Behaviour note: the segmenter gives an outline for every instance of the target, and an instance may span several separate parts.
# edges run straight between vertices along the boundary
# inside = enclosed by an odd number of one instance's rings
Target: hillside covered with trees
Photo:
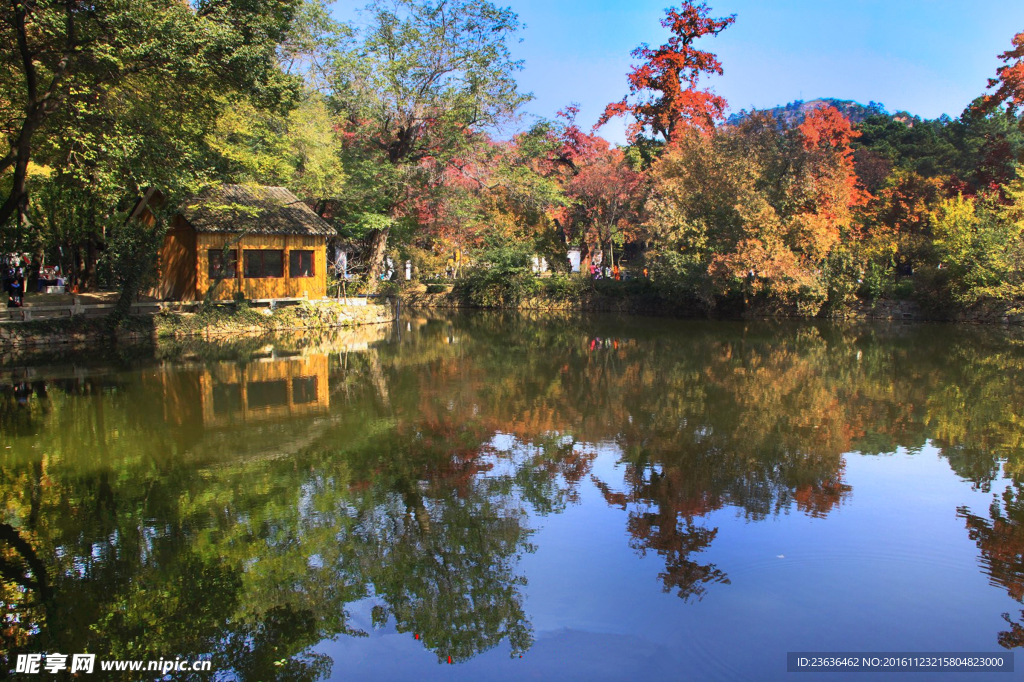
[[[526,126],[518,116],[529,97],[515,80],[523,66],[509,50],[523,28],[515,12],[486,0],[371,0],[355,25],[336,21],[326,0],[115,0],[98,4],[67,0],[43,0],[0,6],[0,252],[33,254],[32,262],[59,263],[79,290],[122,286],[133,296],[153,271],[162,233],[178,202],[216,182],[287,186],[336,228],[340,242],[361,245],[363,288],[379,288],[386,262],[411,260],[418,279],[442,278],[455,253],[468,287],[498,293],[479,302],[511,301],[544,285],[554,292],[581,285],[593,261],[622,270],[665,300],[692,300],[710,308],[761,299],[819,312],[857,299],[912,298],[951,308],[1024,296],[1024,29],[1000,56],[1003,65],[957,118],[925,119],[841,100],[818,100],[727,117],[728,103],[704,84],[726,68],[704,43],[743,17],[723,16],[693,0],[665,11],[662,45],[637,47],[621,100],[609,104],[593,131],[581,128],[576,104]],[[167,195],[155,229],[125,219],[138,197],[151,186]],[[543,256],[558,274],[568,270],[567,250],[580,248],[584,274],[574,283],[564,274],[539,282],[528,269],[533,256]],[[629,142],[621,147],[601,137],[601,126],[616,116],[627,119]],[[518,121],[518,134],[499,134]]]

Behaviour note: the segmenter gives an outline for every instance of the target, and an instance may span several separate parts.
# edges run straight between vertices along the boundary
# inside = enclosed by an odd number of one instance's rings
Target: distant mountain
[[[889,115],[883,105],[874,101],[864,105],[852,100],[843,100],[831,98],[819,98],[809,101],[796,101],[785,105],[763,110],[741,111],[730,116],[726,121],[726,125],[737,125],[753,113],[767,113],[773,116],[790,127],[799,125],[810,112],[818,108],[830,105],[836,108],[854,123],[860,122],[872,115],[878,114]]]

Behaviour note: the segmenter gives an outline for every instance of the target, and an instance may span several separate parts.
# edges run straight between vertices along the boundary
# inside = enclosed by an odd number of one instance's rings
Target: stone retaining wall
[[[49,349],[86,350],[100,345],[127,344],[153,340],[158,337],[221,336],[244,334],[260,334],[275,331],[359,326],[394,321],[394,310],[387,305],[343,305],[331,301],[311,303],[305,306],[279,309],[249,309],[243,314],[229,310],[198,313],[164,312],[153,315],[131,316],[122,327],[113,331],[104,319],[77,317],[63,319],[0,323],[0,356],[15,350]]]
[[[650,297],[633,297],[629,296],[611,297],[598,294],[589,294],[577,299],[557,299],[546,296],[529,297],[522,302],[514,309],[528,311],[538,311],[607,312],[623,314],[686,317],[703,317],[707,314],[697,303],[685,303],[669,304],[664,301]],[[445,308],[452,309],[465,308],[470,309],[475,308],[466,304],[457,292],[427,293],[418,291],[400,293],[401,305],[413,308]]]
[[[735,315],[739,318],[809,318],[824,317],[829,319],[852,320],[865,319],[917,321],[937,321],[976,324],[1024,324],[1024,303],[991,302],[978,304],[952,313],[926,309],[914,301],[898,300],[881,300],[873,302],[857,301],[829,314],[822,314],[817,310],[803,310],[797,307],[774,304],[759,305]],[[697,302],[669,303],[654,297],[634,297],[626,296],[614,298],[594,294],[577,300],[558,300],[543,296],[526,299],[516,307],[520,310],[552,310],[586,312],[603,312],[688,318],[704,318],[710,316]],[[399,295],[403,305],[413,308],[468,308],[457,292],[426,293],[422,291],[407,291]],[[730,316],[725,312],[719,311],[712,316]]]
[[[835,316],[841,319],[873,319],[896,320],[937,321],[973,324],[1006,324],[1015,325],[1024,324],[1024,305],[1002,302],[989,302],[981,303],[953,312],[926,309],[912,301],[883,301],[870,302],[858,302],[849,306]]]

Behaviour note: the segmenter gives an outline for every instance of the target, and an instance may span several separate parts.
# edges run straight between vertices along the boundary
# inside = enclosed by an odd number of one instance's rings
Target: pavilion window
[[[244,273],[246,278],[280,278],[284,277],[283,266],[283,250],[244,250]]]
[[[240,384],[230,384],[214,383],[212,392],[213,404],[213,411],[215,416],[225,416],[238,413],[242,411],[242,393]]]
[[[317,402],[318,377],[314,376],[296,377],[292,379],[292,399],[294,404],[304,404]]]
[[[311,250],[291,250],[289,256],[289,273],[291,278],[306,278],[314,276],[314,252]]]
[[[251,409],[288,405],[287,380],[272,380],[270,381],[259,381],[249,382],[246,388],[247,406]]]
[[[231,249],[226,251],[223,249],[210,249],[208,252],[208,272],[210,280],[221,279],[234,279],[237,275],[237,250]]]

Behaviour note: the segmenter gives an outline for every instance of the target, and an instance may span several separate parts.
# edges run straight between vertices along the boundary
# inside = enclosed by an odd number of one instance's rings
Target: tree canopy
[[[410,261],[414,279],[475,278],[470,297],[510,305],[547,287],[560,296],[596,286],[584,280],[594,262],[617,268],[667,305],[723,306],[794,305],[808,313],[881,297],[911,297],[945,310],[1019,295],[1017,178],[1024,154],[1020,109],[1020,34],[989,87],[958,116],[927,120],[879,105],[824,99],[724,118],[728,104],[704,83],[726,67],[704,44],[738,20],[695,0],[667,9],[660,24],[669,36],[658,48],[645,43],[634,50],[626,97],[601,111],[597,128],[616,116],[628,118],[629,142],[619,146],[579,126],[580,108],[571,103],[549,118],[525,119],[514,43],[525,29],[514,11],[487,0],[371,0],[350,24],[336,20],[328,0],[218,1],[117,0],[100,5],[58,0],[1,6],[0,128],[5,137],[0,164],[0,238],[5,253],[31,253],[33,263],[59,263],[76,290],[121,286],[128,301],[152,280],[162,228],[180,200],[214,182],[286,185],[337,229],[337,246],[355,253],[356,288],[372,292],[391,271],[386,262]],[[158,188],[169,199],[155,229],[141,229],[124,218],[146,188]],[[579,281],[541,283],[531,278],[534,256],[561,273],[577,248],[585,274]]]

